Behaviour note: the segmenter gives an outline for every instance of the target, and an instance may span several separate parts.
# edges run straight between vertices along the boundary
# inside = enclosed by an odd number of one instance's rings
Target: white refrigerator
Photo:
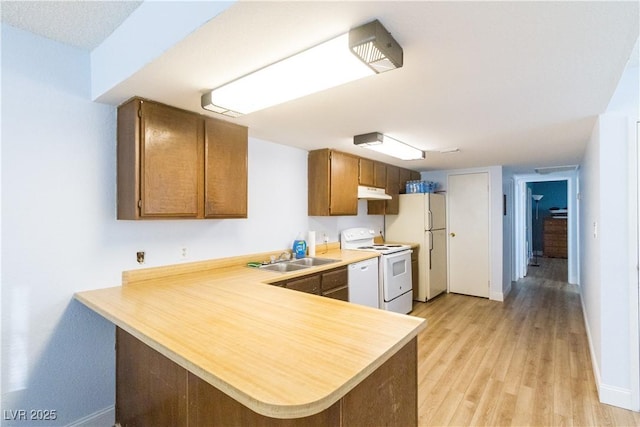
[[[418,261],[418,287],[413,289],[413,300],[425,302],[447,290],[447,265],[445,195],[434,193],[399,194],[399,215],[386,215],[385,239],[390,242],[413,243],[418,243],[419,247],[417,251]]]

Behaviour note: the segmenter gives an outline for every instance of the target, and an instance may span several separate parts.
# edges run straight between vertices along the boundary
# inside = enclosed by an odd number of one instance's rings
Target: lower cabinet
[[[315,275],[313,276],[309,276],[289,281],[284,285],[286,288],[308,293],[319,295],[320,291],[321,275]]]
[[[136,426],[170,426],[174,427],[223,426],[368,426],[380,425],[417,426],[417,338],[413,338],[395,354],[339,400],[326,409],[314,415],[295,419],[279,419],[262,415],[245,406],[191,372],[180,366],[120,328],[116,328],[116,424],[123,427]]]
[[[321,295],[330,298],[348,301],[349,294],[348,287],[348,271],[346,266],[309,275],[294,279],[273,283],[273,285],[281,286],[286,288],[317,295]]]
[[[348,301],[348,270],[346,266],[332,270],[330,270],[321,274],[322,278],[321,283],[321,295],[330,298]]]

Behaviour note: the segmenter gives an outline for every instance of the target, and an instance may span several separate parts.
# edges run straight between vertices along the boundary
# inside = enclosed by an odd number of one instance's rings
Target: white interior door
[[[448,176],[448,185],[447,192],[448,198],[449,232],[448,236],[449,258],[449,292],[489,298],[489,202],[488,173],[471,173],[473,174],[452,175]]]

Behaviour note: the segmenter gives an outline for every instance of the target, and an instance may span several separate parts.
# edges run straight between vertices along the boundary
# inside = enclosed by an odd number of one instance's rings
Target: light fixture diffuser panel
[[[377,132],[370,133],[354,136],[354,144],[387,155],[403,160],[414,160],[425,159],[425,152],[381,133]]]
[[[314,93],[374,74],[372,70],[351,54],[348,47],[348,32],[324,43],[261,69],[216,89],[211,92],[211,102],[215,105],[231,110],[246,114]]]

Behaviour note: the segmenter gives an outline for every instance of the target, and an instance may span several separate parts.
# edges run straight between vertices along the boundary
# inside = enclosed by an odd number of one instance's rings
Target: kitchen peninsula
[[[245,266],[248,260],[263,259],[266,254],[207,261],[123,272],[123,286],[76,293],[75,298],[116,325],[116,421],[122,425],[380,425],[417,425],[417,335],[426,325],[425,320],[291,290],[268,284],[346,265],[376,256],[372,253],[333,248],[320,256],[341,261],[299,271],[278,273]]]

